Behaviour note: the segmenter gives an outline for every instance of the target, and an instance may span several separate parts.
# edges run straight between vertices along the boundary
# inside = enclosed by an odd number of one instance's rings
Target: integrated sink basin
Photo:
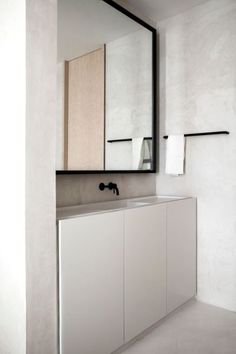
[[[145,197],[129,199],[112,201],[105,202],[101,202],[86,204],[79,205],[66,207],[61,207],[57,208],[57,219],[64,219],[76,217],[83,215],[91,214],[115,210],[127,209],[132,208],[142,207],[150,205],[155,204],[170,202],[181,199],[185,199],[182,197],[177,197],[155,196],[151,196],[149,197]]]
[[[57,219],[62,219],[75,216],[75,217],[79,215],[86,214],[102,212],[107,211],[124,209],[128,208],[132,208],[146,205],[149,203],[145,202],[125,200],[118,200],[116,201],[106,202],[102,202],[87,204],[75,206],[58,208],[57,211]]]

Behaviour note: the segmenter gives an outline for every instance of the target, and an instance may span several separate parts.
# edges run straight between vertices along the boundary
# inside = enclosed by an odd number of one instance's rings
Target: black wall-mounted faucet
[[[108,189],[114,191],[112,192],[118,196],[119,196],[119,190],[117,184],[111,182],[107,185],[103,184],[105,183],[101,183],[99,184],[99,188],[102,192],[104,189]]]

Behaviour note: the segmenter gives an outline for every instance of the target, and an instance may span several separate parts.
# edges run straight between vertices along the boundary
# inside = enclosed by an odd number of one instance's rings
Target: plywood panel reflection
[[[66,78],[65,89],[66,87],[65,98],[65,169],[74,170],[104,170],[104,164],[104,95],[104,48],[102,48],[80,57],[66,63],[65,78]]]

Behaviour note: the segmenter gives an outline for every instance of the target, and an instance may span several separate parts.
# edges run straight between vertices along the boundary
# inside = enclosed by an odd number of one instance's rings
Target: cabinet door
[[[159,320],[166,315],[166,210],[165,206],[150,206],[129,210],[125,212],[125,340],[128,341]]]
[[[82,217],[61,221],[59,225],[59,277],[60,299],[60,354],[109,354],[123,343],[123,221],[124,217],[122,212],[111,213]]]
[[[187,199],[185,200],[181,200],[177,202],[169,203],[167,207],[167,312],[169,313],[188,300],[196,294],[196,199]]]

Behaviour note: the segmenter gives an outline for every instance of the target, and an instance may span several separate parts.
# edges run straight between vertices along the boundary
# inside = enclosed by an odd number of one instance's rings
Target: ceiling
[[[122,2],[132,8],[137,10],[141,13],[146,17],[156,22],[163,20],[169,17],[174,16],[183,12],[184,12],[193,7],[207,2],[209,0],[122,0]]]
[[[109,5],[100,0],[58,0],[58,61],[70,60],[72,59],[99,48],[108,43],[128,34],[144,28],[135,22],[131,20]]]
[[[139,30],[141,26],[102,1],[100,0],[58,0],[58,61],[70,60],[96,49],[102,47],[104,43],[108,43],[129,33]],[[166,18],[176,15],[196,6],[208,1],[209,0],[116,0],[117,2],[146,19],[150,19],[153,25]]]

